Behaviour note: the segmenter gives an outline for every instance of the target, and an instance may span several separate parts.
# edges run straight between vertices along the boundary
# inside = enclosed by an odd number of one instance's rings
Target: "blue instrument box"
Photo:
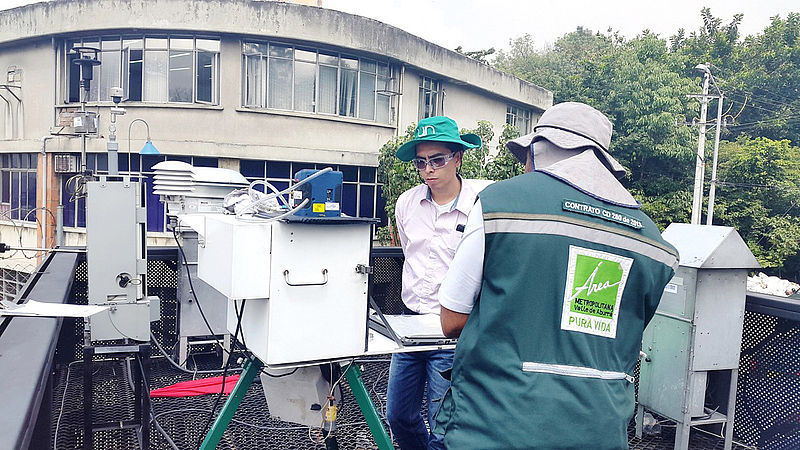
[[[331,171],[322,174],[302,185],[292,192],[291,206],[295,207],[307,199],[309,200],[307,204],[296,212],[295,216],[316,217],[339,217],[341,213],[341,200],[343,180],[343,174],[339,171]],[[301,181],[318,172],[318,170],[310,169],[302,169],[295,174],[295,182]]]

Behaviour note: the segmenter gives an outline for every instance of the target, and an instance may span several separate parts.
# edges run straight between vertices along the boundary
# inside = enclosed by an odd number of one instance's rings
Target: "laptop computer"
[[[385,315],[376,311],[372,311],[369,316],[369,328],[387,337],[404,346],[437,345],[452,345],[457,343],[457,338],[448,338],[443,335],[441,328],[439,315],[433,314],[409,315]]]

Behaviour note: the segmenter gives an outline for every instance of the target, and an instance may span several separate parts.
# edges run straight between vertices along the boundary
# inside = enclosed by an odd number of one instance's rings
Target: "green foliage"
[[[738,13],[727,21],[713,15],[709,8],[702,9],[703,26],[694,32],[680,29],[667,40],[646,30],[633,39],[624,39],[614,32],[599,33],[580,27],[539,51],[528,34],[511,41],[510,50],[498,52],[494,66],[553,91],[555,102],[583,101],[608,114],[615,126],[611,152],[630,172],[622,182],[641,201],[643,210],[662,228],[672,222],[689,222],[693,187],[697,129],[683,125],[698,118],[699,102],[686,96],[700,93],[701,74],[694,66],[710,62],[717,86],[725,93],[724,116],[728,126],[722,130],[718,179],[724,181],[717,186],[715,224],[735,226],[761,262],[773,272],[800,280],[800,199],[800,149],[800,123],[800,13],[790,13],[784,19],[777,15],[761,33],[742,38],[738,30],[744,17]],[[711,128],[704,155],[710,164],[714,132]],[[713,120],[717,104],[711,101],[708,120]],[[711,173],[709,164],[706,171],[706,193]],[[495,177],[488,167],[486,176]]]
[[[554,91],[554,102],[583,101],[607,113],[615,125],[611,152],[630,172],[622,184],[638,193],[646,210],[659,212],[658,221],[661,225],[681,220],[691,206],[691,196],[671,195],[668,200],[662,199],[664,182],[677,188],[690,184],[696,145],[696,132],[688,127],[675,127],[675,121],[683,122],[695,114],[696,104],[689,101],[686,95],[696,91],[694,80],[681,76],[685,64],[685,56],[670,53],[664,40],[648,32],[627,42],[616,35],[605,35],[580,28],[556,41],[552,48],[541,52],[535,50],[530,36],[526,35],[514,41],[509,53],[501,52],[496,59],[498,67]]]
[[[736,228],[764,267],[793,276],[796,280],[800,269],[800,261],[790,262],[792,258],[800,253],[800,207],[796,208],[800,191],[800,148],[791,146],[789,140],[775,141],[765,138],[740,137],[736,142],[721,143],[720,152],[718,201],[715,210],[715,222]]]
[[[483,50],[471,51],[464,51],[462,47],[458,46],[455,51],[468,57],[476,60],[485,64],[489,64],[487,57],[495,53],[495,48],[492,47],[488,49]]]
[[[397,199],[401,193],[419,184],[421,180],[418,172],[411,164],[401,161],[394,155],[400,146],[413,138],[416,124],[412,124],[407,129],[405,135],[394,138],[383,145],[379,154],[378,182],[383,184],[382,194],[386,200],[385,209],[389,223],[386,230],[378,229],[378,237],[382,244],[400,245],[396,232],[396,224],[394,218],[394,213]]]

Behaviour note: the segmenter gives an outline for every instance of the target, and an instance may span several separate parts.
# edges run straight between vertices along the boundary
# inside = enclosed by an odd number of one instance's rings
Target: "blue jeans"
[[[442,377],[440,372],[452,369],[454,350],[439,350],[422,352],[398,353],[392,355],[387,392],[386,414],[395,440],[402,450],[435,449],[444,449],[443,436],[428,432],[421,413],[422,401],[427,380],[427,421],[432,427],[435,414],[441,404],[441,400],[450,385],[449,381]]]

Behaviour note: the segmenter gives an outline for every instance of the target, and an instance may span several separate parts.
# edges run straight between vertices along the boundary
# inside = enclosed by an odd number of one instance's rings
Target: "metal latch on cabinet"
[[[373,274],[374,270],[375,269],[371,266],[366,265],[362,264],[358,264],[355,269],[356,273],[363,274]]]

